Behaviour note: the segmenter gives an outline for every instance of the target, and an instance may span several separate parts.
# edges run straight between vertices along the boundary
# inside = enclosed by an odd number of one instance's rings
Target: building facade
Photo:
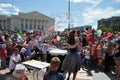
[[[106,27],[110,27],[111,24],[120,24],[120,16],[115,16],[117,17],[107,18],[109,19],[104,19],[98,20],[98,27],[100,27],[100,25],[104,25]]]
[[[8,16],[4,15],[0,15],[0,30],[3,28],[7,29],[8,23]]]
[[[43,14],[36,11],[32,11],[34,12],[24,13],[19,13],[19,15],[12,15],[10,16],[0,15],[0,29],[13,30],[23,30],[21,31],[26,30],[33,30],[34,29],[45,30],[52,26],[54,26],[55,21],[54,18],[49,17]]]

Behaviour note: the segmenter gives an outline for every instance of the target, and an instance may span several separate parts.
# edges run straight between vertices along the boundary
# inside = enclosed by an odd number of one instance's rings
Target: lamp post
[[[70,31],[70,0],[68,0],[68,31]]]

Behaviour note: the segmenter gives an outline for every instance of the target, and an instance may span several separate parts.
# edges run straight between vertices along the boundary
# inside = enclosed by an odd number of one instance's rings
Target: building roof
[[[19,13],[18,17],[19,16],[21,18],[34,19],[38,19],[41,20],[39,19],[44,20],[42,19],[46,20],[49,20],[54,19],[41,13],[36,11],[31,11],[33,12],[23,13]],[[39,16],[39,17],[38,18],[38,16]]]

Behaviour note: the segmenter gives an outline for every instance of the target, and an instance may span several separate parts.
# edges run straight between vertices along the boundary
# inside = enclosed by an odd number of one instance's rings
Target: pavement
[[[88,74],[85,70],[81,69],[80,68],[80,72],[79,70],[76,77],[76,80],[93,80],[91,76],[91,75]],[[73,74],[71,74],[70,79],[71,80],[72,80]],[[66,77],[67,79],[67,74]]]
[[[77,75],[76,78],[76,80],[120,80],[120,78],[116,78],[112,75],[110,73],[106,74],[102,72],[96,72],[92,70],[91,72],[87,72],[86,70],[80,69],[80,70]],[[27,71],[26,74],[28,78],[28,80],[43,80],[44,72],[45,74],[46,69],[41,69],[43,70],[37,70],[33,71],[35,70],[30,70],[30,72]],[[9,73],[9,69],[7,68],[5,69],[1,69],[0,72],[0,80],[20,80],[14,77],[10,74],[7,73]],[[72,80],[73,75],[71,73],[70,80]],[[38,77],[37,75],[38,72]],[[67,73],[66,76],[67,78]]]
[[[39,70],[36,71],[32,70],[31,71],[26,73],[28,78],[28,80],[37,80],[37,72],[38,74],[38,80],[43,80],[44,72],[45,74],[46,69],[42,69],[42,70],[37,71]],[[9,73],[9,69],[7,68],[5,69],[1,69],[0,72],[0,80],[20,80],[15,78],[10,74],[7,73]],[[77,80],[93,80],[92,77],[87,74],[86,71],[85,71],[81,69],[78,73],[76,79]],[[70,80],[72,80],[72,75],[71,73]],[[67,77],[67,74],[66,75]],[[66,79],[65,78],[65,80],[66,80]]]

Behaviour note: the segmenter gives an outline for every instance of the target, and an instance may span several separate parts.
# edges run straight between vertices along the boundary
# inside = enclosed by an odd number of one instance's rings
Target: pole
[[[70,0],[68,0],[68,31],[70,31]]]

